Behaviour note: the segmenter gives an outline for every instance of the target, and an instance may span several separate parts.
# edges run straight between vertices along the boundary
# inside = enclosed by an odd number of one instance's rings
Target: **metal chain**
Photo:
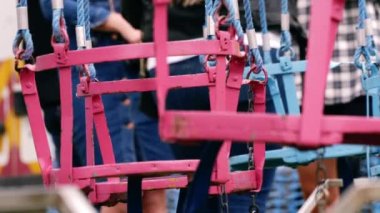
[[[219,186],[220,188],[220,193],[219,195],[220,199],[221,211],[225,213],[229,213],[228,196],[225,190],[225,185],[223,184]]]
[[[252,201],[251,205],[249,209],[249,213],[259,213],[259,209],[256,203],[256,193],[252,193],[251,195],[251,199]]]
[[[248,155],[248,170],[252,170],[255,168],[253,156],[253,152],[254,150],[252,142],[248,141],[247,143]],[[248,112],[253,112],[254,110],[254,98],[253,85],[249,85],[248,94]],[[257,193],[253,192],[251,194],[251,201],[252,201],[251,205],[249,209],[249,213],[258,213],[259,211],[258,207],[256,203],[256,194]]]
[[[250,170],[254,169],[253,152],[253,146],[252,142],[248,141],[247,143],[248,155],[248,170]],[[248,112],[253,112],[254,110],[254,97],[253,86],[251,85],[249,85],[248,94]]]
[[[324,184],[324,183],[327,178],[327,174],[326,167],[323,161],[325,153],[325,147],[324,147],[317,150],[317,155],[318,153],[317,160],[316,178],[317,180],[317,187],[316,197],[315,197],[318,210],[319,213],[325,212],[326,207],[327,203],[327,195],[325,191]]]

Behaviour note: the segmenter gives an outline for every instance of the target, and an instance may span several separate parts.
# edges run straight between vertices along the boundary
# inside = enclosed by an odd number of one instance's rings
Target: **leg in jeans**
[[[161,141],[158,132],[158,122],[156,118],[152,118],[141,112],[139,108],[141,95],[140,93],[128,93],[130,110],[129,113],[130,123],[133,123],[133,138],[136,150],[137,161],[173,160],[174,158],[172,151],[169,145]],[[167,195],[165,190],[144,191],[143,204],[143,211],[149,213],[163,213],[176,211],[173,209],[167,208],[167,200],[176,200],[177,195],[172,193]],[[131,79],[138,78],[138,74],[134,72],[127,73],[127,77]]]

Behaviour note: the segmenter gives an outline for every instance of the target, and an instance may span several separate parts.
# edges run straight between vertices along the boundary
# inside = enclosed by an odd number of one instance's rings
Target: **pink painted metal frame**
[[[343,143],[378,144],[380,137],[380,120],[373,118],[342,116],[323,116],[324,95],[326,80],[338,25],[341,19],[344,6],[344,0],[328,0],[324,1],[312,0],[311,20],[309,33],[308,62],[305,83],[303,106],[303,112],[301,116],[284,116],[256,113],[252,114],[225,112],[196,112],[174,111],[164,111],[164,101],[159,105],[161,114],[160,131],[162,137],[168,140],[185,140],[191,139],[204,140],[234,140],[239,141],[256,140],[273,141],[277,143],[306,147],[315,147]],[[167,81],[167,74],[160,74],[157,79],[162,100],[165,100],[167,88],[163,82]],[[162,59],[157,67],[158,73],[168,73],[165,63]],[[320,11],[324,11],[322,16]]]
[[[74,183],[78,185],[87,192],[90,199],[93,203],[115,202],[125,197],[127,188],[126,189],[127,182],[118,177],[136,174],[147,176],[161,176],[161,178],[143,180],[143,190],[148,190],[166,188],[179,188],[186,187],[188,183],[187,174],[194,172],[198,164],[198,160],[170,161],[163,161],[117,164],[115,163],[111,143],[108,132],[101,100],[98,95],[90,96],[86,96],[86,115],[87,119],[94,119],[95,127],[97,130],[101,148],[101,152],[105,165],[94,165],[93,147],[93,143],[87,143],[87,166],[72,168],[72,158],[67,156],[72,156],[72,140],[69,134],[72,132],[72,104],[71,91],[61,91],[61,97],[67,94],[71,95],[65,99],[61,99],[62,109],[62,141],[64,141],[61,146],[61,167],[58,169],[53,169],[47,137],[42,115],[41,109],[35,106],[40,105],[35,80],[34,66],[27,65],[20,73],[23,94],[26,102],[29,119],[32,125],[32,131],[38,158],[42,173],[43,179],[45,185],[50,185]],[[60,86],[64,88],[71,88],[71,71],[70,67],[60,68]],[[108,178],[108,182],[94,182],[98,178],[104,177]],[[167,176],[174,173],[182,173],[182,175],[175,177]],[[88,129],[87,135],[93,130]],[[89,126],[92,126],[92,120]]]
[[[214,54],[218,55],[219,64],[217,70],[223,70],[223,72],[217,72],[216,80],[221,82],[226,80],[225,71],[226,67],[225,56],[237,56],[234,61],[240,63],[232,63],[232,70],[236,70],[233,80],[226,87],[221,84],[215,84],[215,80],[210,80],[210,75],[206,73],[201,74],[171,77],[166,86],[173,88],[201,86],[210,86],[210,91],[215,97],[214,110],[224,110],[235,111],[241,84],[244,62],[237,42],[229,39],[229,35],[225,34],[223,41],[186,41],[166,43],[156,38],[154,44],[124,45],[79,51],[68,51],[68,44],[53,44],[54,53],[38,57],[35,65],[28,65],[20,72],[22,87],[32,128],[33,136],[45,185],[75,183],[88,193],[89,198],[95,203],[113,202],[124,198],[126,190],[126,182],[119,177],[138,174],[148,178],[156,176],[160,177],[143,180],[143,190],[186,187],[188,182],[187,174],[195,171],[198,163],[196,160],[176,161],[163,161],[120,164],[116,164],[106,122],[103,104],[99,95],[107,93],[155,90],[159,85],[155,79],[129,80],[110,82],[91,82],[83,77],[77,87],[77,94],[85,98],[87,166],[72,168],[72,149],[73,115],[71,83],[71,66],[92,63],[146,57],[157,55],[159,61],[167,56],[160,51],[165,51],[167,45],[171,55]],[[61,166],[58,170],[52,168],[45,127],[43,122],[41,110],[35,106],[40,106],[35,79],[35,72],[43,71],[51,68],[58,68],[59,72],[62,116],[61,151]],[[225,184],[227,192],[258,189],[258,181],[254,171],[243,171],[230,174],[228,161],[230,142],[227,142],[222,151],[214,171],[213,180],[214,185],[210,189],[210,193],[214,194],[219,193],[218,184]],[[92,140],[93,124],[95,125],[104,165],[94,165],[94,149]],[[166,22],[166,3],[156,5],[156,15],[155,22],[156,26]],[[227,104],[226,98],[217,94],[226,93],[235,100]],[[176,177],[168,177],[167,175],[179,172],[183,175]],[[96,178],[108,178],[107,182],[96,182]],[[160,33],[161,38],[165,38],[165,33]],[[114,53],[110,58],[109,51]],[[163,103],[161,98],[158,103]]]
[[[45,184],[75,183],[88,190],[90,199],[96,204],[111,200],[115,194],[125,194],[126,182],[118,177],[134,174],[140,174],[147,177],[161,175],[165,178],[144,179],[143,190],[162,188],[176,188],[187,187],[187,174],[195,171],[198,161],[147,162],[141,163],[115,164],[100,95],[109,93],[157,90],[161,136],[169,141],[180,140],[184,142],[198,140],[226,140],[218,159],[212,179],[214,186],[210,188],[210,193],[218,193],[217,184],[225,184],[228,192],[247,190],[259,190],[262,180],[262,169],[264,162],[264,150],[263,141],[275,141],[279,143],[309,147],[335,144],[343,142],[376,143],[380,135],[380,121],[372,118],[326,116],[322,115],[324,88],[337,27],[343,10],[344,0],[327,0],[323,1],[313,0],[308,60],[303,107],[303,114],[299,116],[282,116],[265,114],[262,107],[256,114],[236,113],[236,104],[241,84],[242,69],[241,56],[237,42],[233,40],[225,40],[223,36],[218,40],[208,41],[191,41],[167,42],[167,0],[155,0],[154,43],[115,46],[76,51],[68,51],[64,45],[55,44],[55,53],[39,57],[35,66],[27,65],[20,73],[23,92],[30,120],[33,125],[32,132]],[[157,77],[153,79],[125,80],[112,82],[89,82],[82,80],[76,93],[85,98],[87,123],[94,123],[99,137],[102,154],[107,164],[94,166],[94,157],[91,153],[86,156],[88,163],[87,167],[72,168],[72,158],[66,156],[72,156],[72,127],[73,117],[71,91],[71,66],[109,61],[151,57],[157,57]],[[41,112],[38,107],[39,101],[34,76],[36,72],[56,67],[60,70],[60,78],[62,113],[62,165],[60,169],[53,169]],[[164,108],[168,89],[175,88],[196,87],[199,86],[210,86],[212,112],[169,111]],[[217,54],[218,65],[215,79],[210,78],[209,73],[179,76],[169,76],[166,57],[172,55],[200,55]],[[229,147],[232,140],[241,141],[255,141],[255,161],[258,162],[256,170],[229,173],[228,158]],[[232,57],[230,66],[235,66],[228,77],[224,73],[227,54]],[[87,149],[93,151],[91,137],[87,137]],[[87,125],[86,132],[87,136],[92,136],[92,125]],[[94,180],[101,177],[109,178],[107,182],[98,183]],[[174,173],[185,174],[175,178],[165,176]],[[318,15],[318,11],[325,11],[323,16]]]

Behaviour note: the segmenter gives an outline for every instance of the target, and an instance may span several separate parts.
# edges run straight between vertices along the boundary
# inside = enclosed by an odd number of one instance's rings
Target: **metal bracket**
[[[293,66],[292,67],[292,62],[289,57],[280,57],[279,61],[280,60],[281,69],[283,72],[287,72],[291,71]]]
[[[54,55],[55,53],[57,63],[62,65],[66,63],[68,59],[67,54],[68,49],[68,45],[65,43],[53,43],[52,46],[54,50]]]
[[[227,50],[228,50],[231,45],[230,38],[230,34],[228,32],[220,31],[219,32],[219,38],[221,49],[226,51]]]
[[[95,95],[97,96],[93,96],[93,112],[94,114],[103,113],[104,111],[104,106],[102,101],[100,95]]]
[[[21,78],[27,83],[23,83],[21,84],[22,88],[22,91],[23,95],[33,95],[37,94],[37,89],[35,79],[35,75],[27,66],[25,67],[24,67],[21,73]]]

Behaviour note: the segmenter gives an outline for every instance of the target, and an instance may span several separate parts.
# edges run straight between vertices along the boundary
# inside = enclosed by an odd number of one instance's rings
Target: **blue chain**
[[[291,55],[291,57],[294,57],[294,52],[292,48],[292,38],[290,33],[289,30],[286,30],[282,29],[281,34],[280,42],[281,44],[280,48],[277,52],[277,57],[279,58],[281,54],[286,52],[290,51]],[[288,12],[288,0],[281,0],[281,11],[282,15],[290,14]]]
[[[366,8],[366,0],[359,0],[358,5],[359,10],[358,25],[358,29],[365,29],[365,20],[368,19],[369,19]],[[373,35],[366,35],[366,44],[368,51],[369,52],[371,56],[375,56],[378,62],[379,60],[380,62],[380,58],[378,55],[376,46],[374,40]],[[368,26],[366,27],[370,27],[372,26]]]
[[[63,8],[53,8],[52,25],[53,35],[54,41],[58,43],[61,43],[68,42],[64,40],[66,39],[62,33],[62,26],[65,30],[66,29],[66,25],[65,21]],[[61,25],[62,23],[63,25],[63,26]]]
[[[370,93],[374,92],[370,90],[375,90],[375,94],[377,97],[373,97],[373,101],[378,100],[378,92],[378,88],[373,88],[369,90],[365,88],[366,81],[367,79],[378,76],[378,69],[376,65],[375,67],[371,61],[371,56],[375,56],[379,62],[379,56],[378,58],[376,47],[372,35],[366,35],[365,45],[361,44],[355,51],[354,60],[355,65],[358,69],[362,70],[362,82],[365,89],[366,95],[366,116],[369,117],[370,115]],[[366,6],[366,0],[358,0],[359,15],[358,20],[358,24],[357,28],[365,33],[366,25],[365,21],[368,17]],[[367,146],[366,155],[366,161],[367,173],[368,177],[371,177],[371,157],[370,152],[371,150],[371,146]],[[365,61],[361,61],[361,57],[363,57]],[[372,107],[380,107],[376,106],[372,105]]]
[[[217,9],[221,6],[222,3],[221,0],[214,0],[212,11],[211,15],[212,14],[213,15]]]
[[[250,0],[244,0],[243,3],[244,3],[244,7],[246,23],[246,31],[250,30],[254,30],[254,25],[252,17],[251,2]],[[257,71],[260,72],[263,70],[263,60],[262,58],[258,47],[254,47],[249,49],[249,62],[251,62],[251,58],[254,57],[256,66],[257,66]]]
[[[230,24],[235,28],[236,32],[237,35],[240,42],[242,43],[244,39],[244,32],[242,28],[240,20],[236,19],[235,16],[235,12],[233,0],[223,0],[224,2],[224,4],[228,11],[228,19],[227,19]]]
[[[263,34],[268,33],[268,29],[266,17],[266,11],[265,0],[259,0],[258,4],[259,6],[259,11],[260,21],[262,32]]]
[[[260,21],[263,37],[263,43],[264,41],[265,34],[269,33],[268,32],[268,28],[267,23],[265,0],[259,0],[258,4],[259,8],[259,13]],[[272,63],[272,59],[271,57],[270,50],[264,50],[263,53],[263,60],[265,64],[267,64]]]
[[[86,39],[87,41],[91,41],[91,34],[90,17],[90,12],[89,14],[90,9],[90,5],[89,0],[84,0],[84,8],[85,16],[84,14],[85,20],[85,33]],[[91,79],[96,79],[96,70],[94,64],[89,64],[89,71]]]
[[[205,7],[206,21],[207,24],[207,16],[212,17],[212,19],[215,23],[217,20],[215,20],[215,16],[214,16],[217,9],[220,6],[221,2],[220,0],[206,0],[205,3]],[[212,36],[210,37],[206,38],[208,39],[213,39],[216,37]]]
[[[85,27],[85,10],[84,3],[85,5],[85,0],[77,0],[77,25],[80,26]]]
[[[283,14],[287,14],[288,12],[288,0],[281,0],[281,13]]]
[[[87,40],[91,40],[90,27],[90,17],[89,13],[90,7],[89,0],[78,0],[77,3],[77,25],[83,27],[85,30],[85,39]],[[77,47],[80,48],[82,47]]]
[[[206,27],[210,27],[211,26],[207,26],[207,16],[212,17],[212,18],[214,22],[217,20],[214,20],[214,14],[216,10],[219,6],[221,4],[220,0],[214,0],[216,1],[210,0],[206,0],[205,3],[205,15],[206,15],[205,19],[205,23]],[[204,55],[200,55],[199,58],[200,63],[204,63],[206,61],[206,57]],[[215,39],[215,36],[213,35],[207,35],[207,39],[210,40]],[[216,65],[217,64],[213,62],[212,65]]]
[[[90,5],[89,0],[78,0],[77,3],[77,25],[83,27],[85,30],[85,37],[86,41],[90,41],[91,40],[90,17],[89,13],[90,7]],[[89,74],[91,79],[96,79],[96,70],[94,64],[89,64],[88,67]],[[80,48],[82,47],[77,47]]]
[[[236,19],[235,16],[235,12],[234,7],[233,0],[223,0],[223,2],[228,11],[228,15],[227,22],[232,25],[235,29],[237,35],[240,42],[243,42],[244,36],[244,32],[241,25],[240,20]],[[206,16],[216,17],[215,16],[215,12],[216,14],[217,10],[221,5],[221,0],[216,0],[214,1],[210,0],[206,0],[205,4]],[[218,20],[213,20],[216,21]]]
[[[359,12],[358,23],[358,28],[360,29],[364,29],[365,27],[365,20],[366,20],[368,16],[367,17],[366,5],[366,1],[364,0],[359,0],[358,3]]]
[[[254,29],[254,25],[252,15],[251,5],[251,1],[249,0],[245,0],[243,1],[244,7],[244,9],[245,13],[244,13],[246,21],[246,30],[249,30]]]
[[[206,0],[205,3],[205,12],[206,16],[212,16],[213,14],[213,1],[211,0]]]
[[[13,52],[16,57],[19,51],[19,46],[23,43],[24,43],[25,49],[24,49],[22,54],[21,55],[21,59],[27,61],[31,60],[34,51],[34,47],[31,34],[30,33],[29,29],[19,29],[16,34],[13,44]],[[27,0],[20,0],[17,5],[17,8],[22,7],[27,7]]]
[[[368,67],[363,66],[362,62],[360,62],[361,55],[362,56],[363,56],[367,66],[368,66],[371,61],[370,54],[369,50],[367,46],[361,46],[356,49],[354,56],[355,62],[355,66],[363,71],[363,73],[362,74],[366,76],[367,74],[368,73],[364,72]],[[366,5],[366,1],[364,0],[358,0],[358,6],[359,10],[358,23],[357,29],[365,31],[365,21],[368,16],[367,17]],[[370,177],[370,148],[368,145],[366,152],[366,164],[368,173],[368,177]],[[370,113],[369,104],[369,98],[368,91],[366,91],[366,116],[369,117],[369,111]]]
[[[365,46],[359,46],[356,50],[354,56],[354,63],[357,68],[362,70],[364,72],[369,69],[369,67],[371,63],[371,50],[373,50],[372,45],[371,45],[373,41],[370,35],[368,38],[367,36],[367,41]],[[360,30],[365,31],[365,21],[368,17],[366,9],[366,0],[358,0],[359,15],[358,20],[358,24],[357,29]],[[361,55],[364,58],[365,66],[363,67],[361,59]]]
[[[91,32],[90,19],[90,12],[89,14],[90,9],[90,5],[89,0],[84,0],[84,14],[85,12],[84,16],[85,22],[84,21],[85,25],[85,30],[86,40],[91,40],[91,34],[90,30]]]

